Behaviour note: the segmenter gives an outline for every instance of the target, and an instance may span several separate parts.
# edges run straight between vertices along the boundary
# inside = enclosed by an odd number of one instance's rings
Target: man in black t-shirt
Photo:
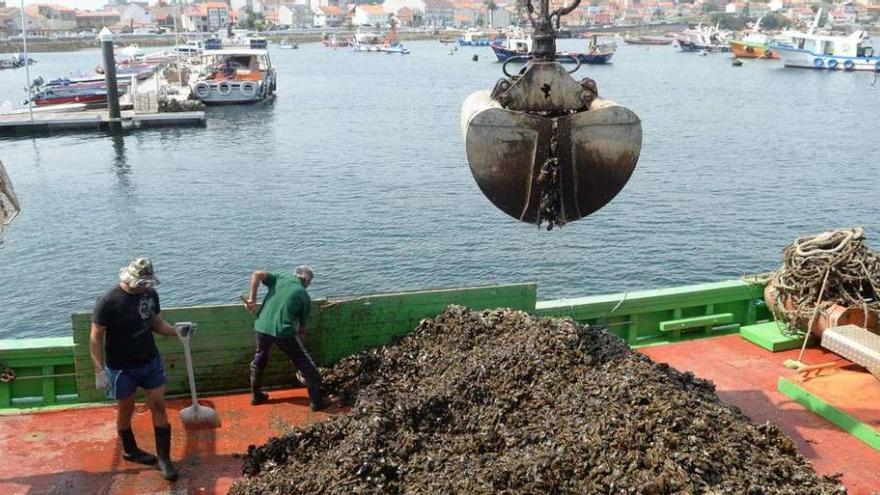
[[[117,428],[123,447],[123,459],[149,465],[158,463],[164,477],[172,482],[179,475],[170,460],[170,446],[171,430],[166,416],[164,395],[166,379],[161,358],[153,338],[153,332],[168,336],[186,335],[190,329],[185,325],[170,325],[162,319],[158,294],[154,288],[159,282],[154,273],[151,261],[147,258],[137,258],[119,271],[119,284],[98,300],[94,308],[92,318],[90,348],[96,376],[96,388],[106,391],[108,398],[117,401]],[[151,411],[155,435],[157,457],[138,448],[131,426],[131,419],[134,409],[134,393],[139,386],[145,390],[147,406]]]

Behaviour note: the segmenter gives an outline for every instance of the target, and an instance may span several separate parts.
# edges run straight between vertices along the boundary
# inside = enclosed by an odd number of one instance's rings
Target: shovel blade
[[[209,429],[218,428],[222,425],[219,416],[213,408],[195,404],[181,410],[179,414],[180,419],[185,429],[190,430]]]
[[[531,223],[537,223],[541,197],[540,177],[542,165],[549,156],[550,142],[554,132],[554,119],[506,109],[491,100],[487,92],[477,92],[465,101],[462,111],[462,130],[471,171],[480,189],[495,206],[516,219]],[[640,119],[631,111],[612,102],[596,99],[590,110],[555,119],[557,146],[556,156],[559,160],[560,211],[563,221],[570,222],[593,213],[611,201],[626,185],[638,161],[642,138]]]

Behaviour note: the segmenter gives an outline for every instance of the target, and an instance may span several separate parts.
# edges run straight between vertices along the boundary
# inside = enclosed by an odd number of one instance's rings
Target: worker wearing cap
[[[244,301],[247,311],[256,312],[256,300],[258,287],[261,283],[267,287],[268,291],[259,310],[255,324],[257,350],[250,366],[251,378],[252,404],[256,405],[268,401],[268,395],[261,390],[263,372],[268,362],[269,352],[273,345],[277,345],[293,363],[299,372],[303,375],[309,395],[312,410],[317,411],[329,405],[329,401],[323,389],[320,375],[315,364],[304,346],[300,336],[305,336],[311,301],[306,290],[312,282],[313,272],[308,266],[298,266],[293,274],[278,272],[256,271],[251,275],[249,297]]]
[[[157,463],[165,479],[173,482],[179,475],[170,460],[171,429],[166,415],[164,396],[166,379],[162,361],[153,337],[153,332],[166,336],[187,335],[192,328],[187,324],[170,325],[161,318],[159,297],[155,289],[159,282],[155,275],[151,261],[147,258],[138,258],[119,270],[119,283],[99,299],[94,307],[92,317],[90,348],[96,376],[96,388],[105,391],[108,398],[117,401],[117,430],[123,446],[123,458],[128,461],[150,465]],[[138,448],[131,426],[131,420],[135,405],[134,394],[138,387],[144,389],[147,404],[152,414],[157,456],[152,455]]]

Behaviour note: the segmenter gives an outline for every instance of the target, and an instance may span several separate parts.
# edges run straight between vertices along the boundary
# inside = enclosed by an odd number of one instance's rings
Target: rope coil
[[[798,325],[813,321],[817,313],[835,304],[848,308],[862,308],[866,323],[870,313],[880,315],[880,254],[868,248],[864,243],[864,230],[859,228],[837,230],[798,238],[786,247],[783,252],[784,265],[771,275],[770,282],[779,294],[771,308],[776,319],[787,323],[790,331],[798,333],[795,329]]]

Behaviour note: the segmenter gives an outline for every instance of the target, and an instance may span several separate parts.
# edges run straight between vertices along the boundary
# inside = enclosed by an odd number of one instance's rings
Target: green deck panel
[[[665,332],[698,328],[710,327],[730,324],[734,322],[734,317],[732,313],[723,313],[719,314],[715,314],[661,322],[659,326],[660,331]]]
[[[876,450],[880,451],[880,431],[868,424],[861,421],[811,393],[784,377],[780,377],[777,383],[777,391],[789,397],[809,410],[821,416]]]
[[[759,346],[771,352],[777,352],[800,348],[803,344],[803,336],[784,335],[785,323],[772,321],[756,324],[744,326],[740,328],[740,334],[742,338]],[[812,336],[809,339],[814,340]]]
[[[536,304],[537,285],[532,283],[366,295],[351,297],[313,300],[306,344],[318,366],[329,366],[344,357],[374,347],[390,343],[395,338],[411,332],[422,319],[435,316],[451,304],[463,305],[476,310],[501,307],[531,311]],[[249,364],[255,351],[254,316],[246,312],[241,304],[229,305],[162,309],[165,321],[196,321],[200,326],[192,341],[194,372],[199,390],[207,393],[246,389],[249,385]],[[87,312],[72,315],[76,383],[83,401],[104,401],[103,394],[94,389],[94,373],[89,350],[90,316]],[[189,394],[183,350],[177,339],[156,336],[156,342],[161,354],[168,379],[165,392],[170,396]],[[273,349],[264,377],[264,385],[272,387],[292,384],[295,380],[293,368],[280,351]]]

